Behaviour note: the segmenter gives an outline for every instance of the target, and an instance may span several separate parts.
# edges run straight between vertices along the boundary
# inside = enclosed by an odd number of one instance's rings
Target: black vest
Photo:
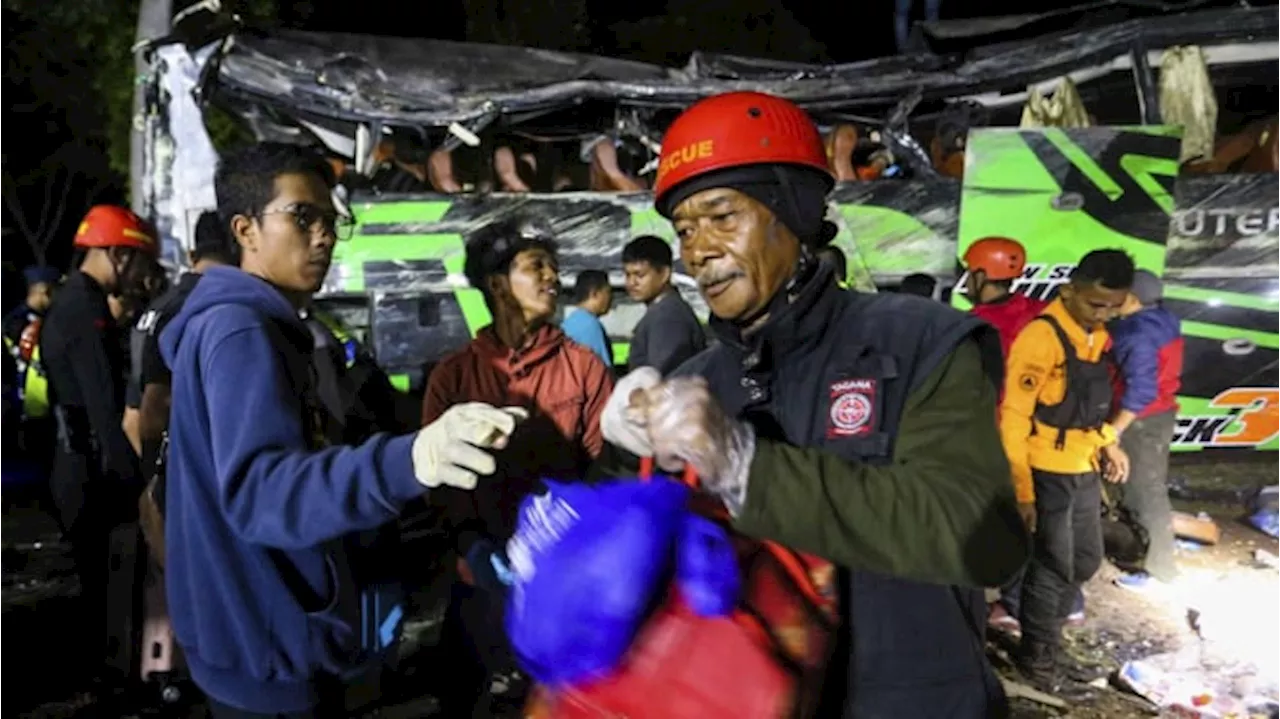
[[[1033,415],[1035,420],[1056,429],[1055,449],[1063,449],[1068,429],[1099,430],[1110,416],[1113,394],[1109,364],[1105,353],[1095,362],[1082,360],[1057,319],[1049,315],[1041,315],[1032,321],[1043,321],[1051,326],[1064,350],[1064,375],[1065,389],[1063,399],[1055,405],[1037,404]]]
[[[962,342],[971,338],[979,342],[989,380],[998,388],[1003,380],[1003,359],[996,331],[982,321],[925,298],[898,294],[866,294],[839,289],[823,267],[747,341],[730,326],[713,318],[711,327],[721,341],[680,367],[674,375],[702,375],[728,413],[751,422],[760,437],[803,447],[819,447],[850,461],[875,464],[891,463],[899,424],[908,398]],[[845,634],[827,679],[833,703],[821,716],[882,717],[937,716],[938,707],[948,707],[945,716],[966,719],[990,716],[1003,701],[1001,691],[984,659],[986,606],[980,590],[922,583],[868,572],[845,572]]]

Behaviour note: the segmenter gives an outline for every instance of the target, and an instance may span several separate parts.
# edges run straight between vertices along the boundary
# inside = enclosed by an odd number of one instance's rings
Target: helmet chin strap
[[[145,295],[145,289],[139,281],[135,287],[125,283],[128,274],[138,259],[138,252],[132,252],[122,261],[117,261],[108,250],[108,254],[115,277],[115,286],[112,293],[120,297],[141,297]]]
[[[784,304],[792,302],[799,289],[811,275],[817,264],[816,259],[810,249],[808,240],[813,238],[801,237],[791,230],[798,242],[800,251],[790,279],[766,306],[771,309],[775,307],[775,302],[780,296]],[[781,188],[782,200],[787,203],[792,217],[796,218],[797,224],[801,223],[802,212],[796,194],[796,187],[791,181],[790,176],[775,164],[771,169]],[[779,222],[775,213],[774,221]]]
[[[794,300],[804,286],[819,266],[819,261],[809,248],[807,244],[801,243],[800,250],[791,279],[784,286],[782,294],[786,295],[788,303]]]

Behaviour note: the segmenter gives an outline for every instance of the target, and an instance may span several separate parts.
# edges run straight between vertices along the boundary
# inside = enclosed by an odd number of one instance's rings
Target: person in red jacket
[[[968,248],[963,259],[966,271],[965,287],[967,296],[973,304],[971,313],[987,322],[997,329],[1005,358],[1015,339],[1024,326],[1041,313],[1049,304],[1012,291],[1012,284],[1023,275],[1027,252],[1017,240],[1001,237],[986,237],[977,241]]]
[[[474,497],[460,491],[439,491],[433,504],[442,509],[458,558],[459,583],[455,583],[441,643],[459,649],[446,686],[439,698],[446,716],[496,716],[521,705],[527,682],[518,671],[502,630],[503,594],[495,576],[496,567],[506,562],[501,549],[514,533],[519,502],[545,479],[572,481],[583,476],[604,445],[599,418],[614,385],[610,370],[591,349],[573,342],[551,321],[557,312],[560,283],[556,243],[550,227],[530,218],[516,217],[488,224],[474,233],[467,243],[464,271],[470,285],[482,293],[494,323],[479,330],[474,340],[440,361],[426,380],[422,424],[432,423],[452,406],[500,397],[510,405],[525,408],[530,416],[496,456],[497,471],[476,488]]]

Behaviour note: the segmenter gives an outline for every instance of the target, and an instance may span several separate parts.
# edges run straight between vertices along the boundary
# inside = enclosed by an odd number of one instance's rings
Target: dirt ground
[[[1220,544],[1192,549],[1179,547],[1177,561],[1182,575],[1173,590],[1149,596],[1118,587],[1112,581],[1122,573],[1108,562],[1086,586],[1086,621],[1081,628],[1067,630],[1067,649],[1078,662],[1108,675],[1127,661],[1170,652],[1201,651],[1204,665],[1237,669],[1260,690],[1275,686],[1277,654],[1280,650],[1280,579],[1276,569],[1258,565],[1252,558],[1258,548],[1277,555],[1278,541],[1241,522],[1244,500],[1258,487],[1276,483],[1277,467],[1274,456],[1247,462],[1206,461],[1199,458],[1176,458],[1170,472],[1175,510],[1211,515],[1223,531]],[[1072,706],[1064,713],[1021,699],[1013,701],[1015,719],[1067,716],[1077,719],[1115,719],[1154,715],[1151,707],[1108,685],[1097,689],[1095,699]],[[1187,609],[1196,608],[1200,613],[1201,639],[1189,625]],[[1261,664],[1257,671],[1249,671],[1247,663]]]
[[[1195,646],[1202,641],[1189,625],[1186,610],[1195,599],[1184,601],[1163,597],[1147,597],[1116,586],[1112,581],[1122,574],[1114,566],[1107,564],[1086,586],[1086,620],[1082,627],[1067,630],[1067,650],[1077,661],[1108,675],[1127,661]],[[1180,503],[1184,511],[1205,511],[1215,518],[1224,531],[1221,543],[1194,551],[1179,550],[1178,561],[1184,577],[1178,584],[1189,583],[1193,597],[1197,590],[1239,587],[1244,580],[1264,577],[1268,585],[1248,598],[1246,611],[1262,613],[1242,629],[1274,655],[1277,650],[1276,614],[1280,611],[1280,583],[1274,568],[1256,566],[1251,559],[1256,548],[1276,554],[1278,542],[1236,521],[1239,509],[1220,505]],[[1111,719],[1149,715],[1144,705],[1110,685],[1096,690],[1096,699],[1073,706],[1065,713],[1024,700],[1014,701],[1016,719],[1065,716],[1081,719]],[[1232,663],[1231,652],[1224,650],[1213,653],[1215,659]]]
[[[1068,631],[1068,648],[1079,663],[1107,676],[1125,661],[1173,651],[1197,649],[1206,663],[1229,667],[1242,660],[1261,666],[1244,677],[1254,688],[1269,689],[1276,683],[1277,639],[1280,634],[1280,577],[1276,569],[1258,566],[1251,557],[1257,548],[1278,555],[1277,541],[1240,522],[1244,499],[1258,487],[1275,484],[1278,475],[1275,454],[1232,461],[1177,457],[1170,471],[1176,510],[1210,513],[1224,531],[1219,545],[1179,551],[1178,561],[1184,576],[1171,595],[1142,596],[1111,583],[1120,572],[1108,564],[1086,587],[1087,619],[1082,627]],[[2,715],[50,718],[154,715],[174,717],[203,717],[202,708],[121,713],[94,704],[86,690],[72,608],[77,588],[70,561],[51,520],[36,510],[8,507],[4,515],[2,540],[4,673],[0,693]],[[1112,719],[1152,715],[1142,703],[1103,685],[1092,699],[1060,712],[1023,699],[1013,700],[1015,719],[1068,716],[1080,719]],[[378,717],[422,717],[433,715],[432,699],[420,696],[379,712]],[[1186,608],[1193,605],[1201,611],[1202,641],[1188,624]],[[429,645],[434,622],[429,617],[417,623]],[[1006,673],[1002,651],[994,651],[996,667]]]

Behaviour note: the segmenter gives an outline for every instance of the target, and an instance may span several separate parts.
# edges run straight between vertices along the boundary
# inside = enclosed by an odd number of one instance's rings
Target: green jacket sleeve
[[[996,424],[997,389],[984,377],[977,343],[969,341],[961,345],[906,401],[891,464],[873,465],[846,461],[825,451],[760,440],[750,470],[746,501],[734,524],[740,531],[821,556],[845,567],[929,582],[974,586],[997,586],[1012,577],[1028,557],[1029,538],[1018,516],[1013,485]]]

